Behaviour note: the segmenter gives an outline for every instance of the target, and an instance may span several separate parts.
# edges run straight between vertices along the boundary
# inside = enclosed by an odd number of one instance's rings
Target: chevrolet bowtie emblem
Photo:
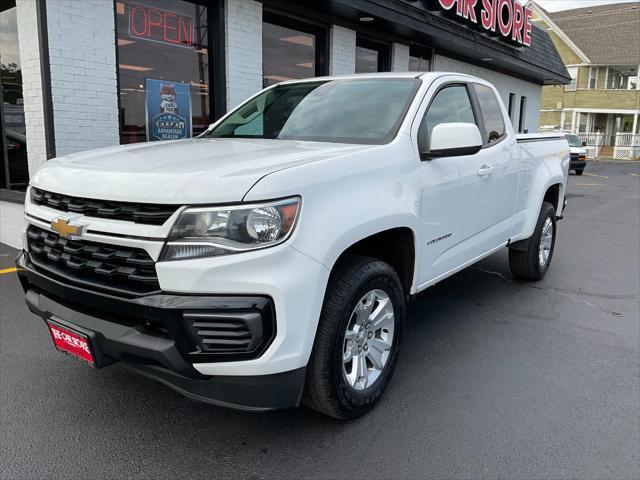
[[[56,232],[63,238],[76,238],[81,236],[85,226],[83,225],[71,225],[70,220],[58,218],[51,222],[51,228]]]

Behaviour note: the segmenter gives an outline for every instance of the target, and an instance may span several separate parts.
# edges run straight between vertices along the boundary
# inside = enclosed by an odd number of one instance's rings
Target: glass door
[[[22,84],[22,74],[20,56],[18,46],[17,11],[15,1],[3,1],[0,5],[0,141],[1,151],[0,174],[0,189],[24,191],[28,185],[29,179],[27,146]]]
[[[287,80],[308,78],[326,74],[326,29],[320,26],[269,12],[264,12],[262,34],[263,88]]]
[[[212,86],[210,80],[209,63],[211,46],[207,6],[182,0],[117,0],[115,4],[117,23],[117,43],[121,137],[121,144],[147,141],[147,80],[159,81],[158,91],[153,93],[163,105],[173,105],[179,92],[188,89],[188,101],[169,109],[179,117],[190,120],[194,135],[204,131],[211,122],[211,97]]]

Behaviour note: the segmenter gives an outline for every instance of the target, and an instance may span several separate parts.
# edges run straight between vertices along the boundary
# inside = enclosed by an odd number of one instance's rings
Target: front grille
[[[146,251],[142,249],[80,240],[71,240],[60,237],[58,234],[30,225],[27,230],[27,239],[29,258],[37,269],[67,281],[128,296],[146,294],[160,289],[155,269],[155,263]]]
[[[46,206],[61,211],[79,213],[93,217],[135,222],[140,224],[161,225],[178,209],[179,205],[172,205],[137,203],[101,200],[70,196],[46,191],[33,187],[31,187],[31,202],[36,205]]]
[[[228,312],[184,311],[183,317],[201,351],[206,353],[223,352],[251,352],[263,339],[263,322],[262,315],[258,312]]]

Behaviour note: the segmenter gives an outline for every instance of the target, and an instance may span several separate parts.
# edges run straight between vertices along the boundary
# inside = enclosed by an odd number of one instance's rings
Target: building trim
[[[37,25],[41,76],[41,83],[43,103],[44,124],[46,155],[47,160],[56,157],[55,138],[52,95],[51,92],[51,74],[49,54],[48,29],[47,24],[46,3],[43,1],[37,1],[36,6]]]
[[[587,85],[587,89],[590,90],[597,90],[597,88],[599,77],[599,67],[590,66],[589,68],[589,72]],[[593,88],[591,86],[591,79],[594,68],[595,68],[595,74],[596,72],[595,79],[595,84]]]
[[[113,8],[114,34],[115,42],[114,40],[115,58],[116,82],[117,112],[118,110],[118,143],[120,143],[121,134],[122,130],[121,106],[120,71],[119,66],[120,62],[119,59],[118,36],[118,29],[117,6],[116,4],[117,0],[113,0]]]
[[[623,114],[627,114],[631,115],[635,114],[640,113],[640,109],[636,110],[622,109],[605,109],[591,108],[574,107],[570,108],[565,108],[561,111],[568,112],[588,113]]]

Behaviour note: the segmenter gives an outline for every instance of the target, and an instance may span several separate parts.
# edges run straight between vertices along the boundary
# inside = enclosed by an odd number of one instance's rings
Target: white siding
[[[241,103],[262,88],[262,4],[252,0],[227,0],[225,6],[225,45],[227,109],[230,110]]]
[[[505,105],[508,109],[509,93],[515,93],[517,96],[514,116],[512,122],[517,131],[517,124],[519,116],[520,100],[523,95],[527,98],[525,117],[525,128],[531,133],[537,132],[539,127],[540,97],[541,99],[542,86],[537,84],[520,79],[484,68],[458,61],[448,57],[436,55],[434,69],[436,71],[446,71],[463,73],[473,75],[484,79],[494,84],[500,93]]]
[[[331,26],[330,41],[329,75],[351,74],[355,73],[356,31],[335,25]]]
[[[393,43],[392,48],[391,71],[396,72],[404,72],[408,71],[409,65],[409,46],[397,43]]]
[[[0,201],[0,242],[11,246],[15,248],[21,248],[22,240],[22,232],[24,220],[24,212],[23,205],[4,201]]]
[[[115,50],[114,7],[112,2],[101,0],[46,0],[48,33],[56,157],[79,151],[119,144],[118,107]]]

